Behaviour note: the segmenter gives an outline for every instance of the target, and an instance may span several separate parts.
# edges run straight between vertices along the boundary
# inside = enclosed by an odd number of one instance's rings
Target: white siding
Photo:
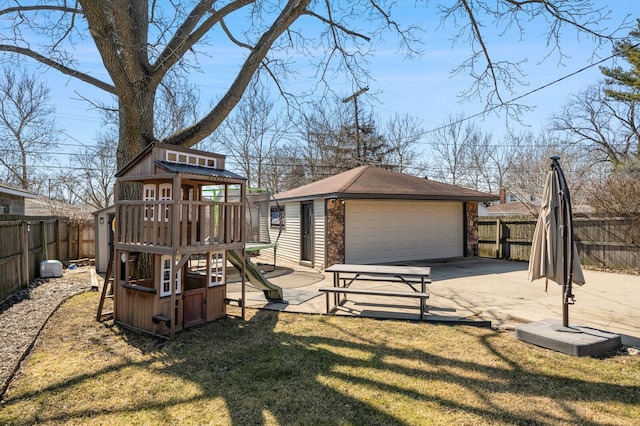
[[[294,203],[283,203],[279,204],[285,209],[285,225],[282,230],[278,243],[277,256],[296,263],[300,261],[300,204],[296,202]],[[271,241],[275,242],[277,237],[278,228],[271,228]]]
[[[301,206],[299,202],[291,203],[279,203],[285,210],[285,225],[278,241],[277,257],[297,263],[300,262],[301,252],[301,243],[300,239],[301,223]],[[313,263],[315,268],[324,268],[325,264],[325,201],[320,199],[313,202],[313,236],[314,240],[313,245]],[[277,236],[278,228],[270,228],[271,237],[271,241],[275,243]]]
[[[321,199],[314,201],[313,207],[314,211],[314,268],[324,269],[325,265],[325,226],[326,222],[325,217],[325,201]]]
[[[345,262],[350,263],[373,263],[458,257],[463,255],[463,202],[410,201],[392,200],[387,201],[355,200],[348,200],[346,205],[345,232]]]

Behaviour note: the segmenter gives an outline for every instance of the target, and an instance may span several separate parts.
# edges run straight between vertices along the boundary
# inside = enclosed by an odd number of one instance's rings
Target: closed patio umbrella
[[[568,305],[573,304],[572,283],[582,285],[585,281],[580,264],[577,250],[575,245],[571,202],[569,189],[559,163],[559,157],[555,156],[552,159],[551,169],[547,174],[543,197],[542,204],[533,239],[528,272],[528,276],[530,281],[542,278],[550,279],[563,286],[563,327],[568,328]]]

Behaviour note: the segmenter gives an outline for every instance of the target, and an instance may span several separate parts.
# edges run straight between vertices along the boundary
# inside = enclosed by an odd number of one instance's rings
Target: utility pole
[[[353,99],[354,103],[355,115],[355,120],[356,142],[356,159],[358,165],[362,165],[364,157],[363,153],[367,153],[365,148],[361,154],[360,133],[359,129],[358,112],[358,108],[357,97],[369,90],[369,87],[364,87],[359,90],[348,97],[343,99],[343,102],[346,103]]]

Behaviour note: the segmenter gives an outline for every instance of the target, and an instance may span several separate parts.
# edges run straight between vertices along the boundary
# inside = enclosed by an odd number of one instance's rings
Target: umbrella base
[[[556,331],[560,332],[573,333],[582,333],[583,331],[578,327],[565,327],[561,325],[555,325],[555,324],[551,327]]]
[[[564,353],[576,356],[598,356],[615,350],[621,346],[621,336],[609,332],[588,327],[580,326],[563,327],[561,322],[554,320],[548,319],[541,321],[527,324],[516,327],[515,334],[517,339],[529,343],[542,347]]]

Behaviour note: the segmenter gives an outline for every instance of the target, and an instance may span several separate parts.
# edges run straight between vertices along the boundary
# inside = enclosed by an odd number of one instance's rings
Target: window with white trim
[[[210,258],[209,284],[209,288],[217,285],[221,285],[225,283],[225,271],[226,261],[224,252],[219,252],[215,253],[211,253]]]
[[[155,184],[144,184],[143,187],[143,201],[156,201],[156,188]],[[144,209],[144,221],[150,221],[154,220],[155,216],[155,207],[152,205],[145,204]]]
[[[174,268],[175,269],[172,265],[172,256],[168,255],[162,255],[161,258],[161,268],[160,297],[170,296],[172,291],[172,279],[171,279]],[[180,271],[176,271],[175,281],[176,283],[176,294],[181,294],[181,280]]]
[[[159,201],[170,201],[172,198],[172,183],[163,183],[159,185]],[[160,216],[166,223],[169,218],[169,207],[166,203],[162,209],[164,213]]]

